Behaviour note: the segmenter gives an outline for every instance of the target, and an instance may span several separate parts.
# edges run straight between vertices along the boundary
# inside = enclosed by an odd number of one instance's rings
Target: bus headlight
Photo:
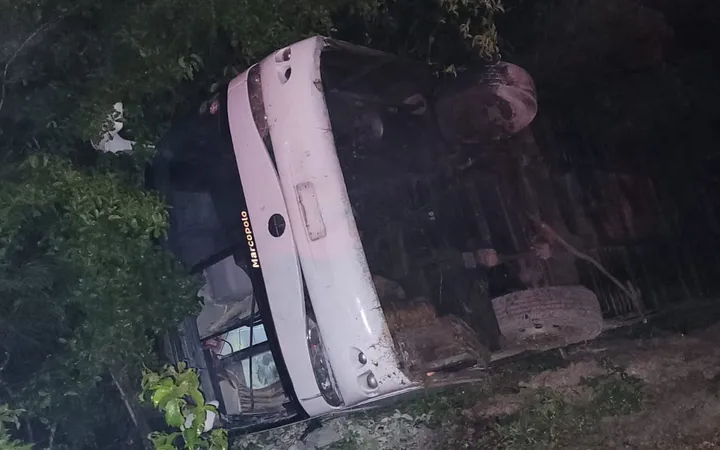
[[[326,354],[321,335],[316,322],[310,313],[306,315],[307,331],[307,341],[312,367],[319,390],[326,401],[332,406],[337,407],[342,406],[343,402],[342,398],[336,387],[336,383],[329,363],[328,363]]]

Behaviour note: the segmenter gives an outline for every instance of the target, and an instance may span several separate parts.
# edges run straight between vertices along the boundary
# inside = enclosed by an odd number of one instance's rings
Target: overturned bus
[[[493,353],[530,348],[550,348],[594,338],[602,331],[603,319],[597,297],[573,276],[544,277],[535,267],[557,260],[557,235],[543,220],[542,208],[530,209],[522,220],[535,227],[532,238],[515,246],[523,250],[507,255],[488,245],[488,219],[476,212],[479,184],[473,172],[483,161],[474,150],[522,132],[537,114],[533,79],[513,64],[500,63],[442,78],[425,64],[317,36],[281,49],[242,74],[200,108],[197,114],[176,125],[161,142],[148,179],[170,205],[169,249],[193,272],[205,275],[202,313],[188,320],[169,338],[167,351],[175,361],[186,360],[199,371],[205,396],[219,402],[221,424],[230,428],[256,430],[363,406],[452,379],[489,363]],[[499,207],[497,217],[509,214]]]

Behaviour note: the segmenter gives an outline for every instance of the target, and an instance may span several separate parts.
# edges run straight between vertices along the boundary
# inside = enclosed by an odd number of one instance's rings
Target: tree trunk
[[[141,439],[143,446],[146,450],[153,450],[152,445],[148,438],[152,430],[142,409],[139,403],[136,399],[135,391],[127,379],[127,375],[123,369],[118,370],[110,370],[110,374],[114,384],[118,391],[132,421]]]

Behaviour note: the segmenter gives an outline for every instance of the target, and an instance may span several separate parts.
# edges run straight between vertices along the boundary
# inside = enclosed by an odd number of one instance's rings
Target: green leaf
[[[161,404],[163,405],[172,398],[174,387],[169,387],[161,386],[156,389],[152,396],[152,402],[155,407],[162,410]]]
[[[180,428],[184,422],[184,418],[181,411],[182,406],[186,403],[181,399],[173,399],[168,402],[165,409],[165,417],[167,424],[173,427]]]
[[[192,427],[196,430],[198,435],[200,435],[204,432],[207,413],[204,409],[200,408],[196,408],[193,415]]]
[[[186,448],[190,449],[194,449],[198,446],[199,438],[199,434],[195,428],[191,427],[183,430],[182,435],[185,442]]]
[[[228,437],[228,433],[226,429],[213,429],[210,433],[210,440],[209,438],[210,445],[210,449],[215,450],[228,450],[229,446]]]
[[[153,444],[155,450],[177,450],[176,446],[174,445],[174,441],[182,434],[178,432],[170,433],[152,432],[148,438]]]
[[[205,405],[205,400],[203,395],[199,389],[198,387],[192,386],[193,387],[188,386],[187,393],[193,401],[197,406],[202,407]]]

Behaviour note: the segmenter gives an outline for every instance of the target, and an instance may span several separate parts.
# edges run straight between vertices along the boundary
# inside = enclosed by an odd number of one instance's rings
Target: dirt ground
[[[471,406],[463,409],[453,435],[443,435],[439,448],[493,448],[516,449],[558,448],[571,449],[720,449],[720,324],[709,328],[686,334],[679,333],[667,334],[650,329],[640,338],[615,336],[564,350],[554,357],[553,352],[526,360],[519,359],[502,365],[489,378],[489,393]]]
[[[524,355],[496,364],[476,383],[421,394],[386,409],[354,414],[326,421],[320,432],[306,434],[307,423],[259,437],[237,440],[233,448],[268,448],[308,450],[313,448],[350,449],[506,449],[510,450],[551,449],[720,449],[720,323],[684,334],[678,330],[662,331],[651,325],[621,330],[589,343],[533,355]]]

